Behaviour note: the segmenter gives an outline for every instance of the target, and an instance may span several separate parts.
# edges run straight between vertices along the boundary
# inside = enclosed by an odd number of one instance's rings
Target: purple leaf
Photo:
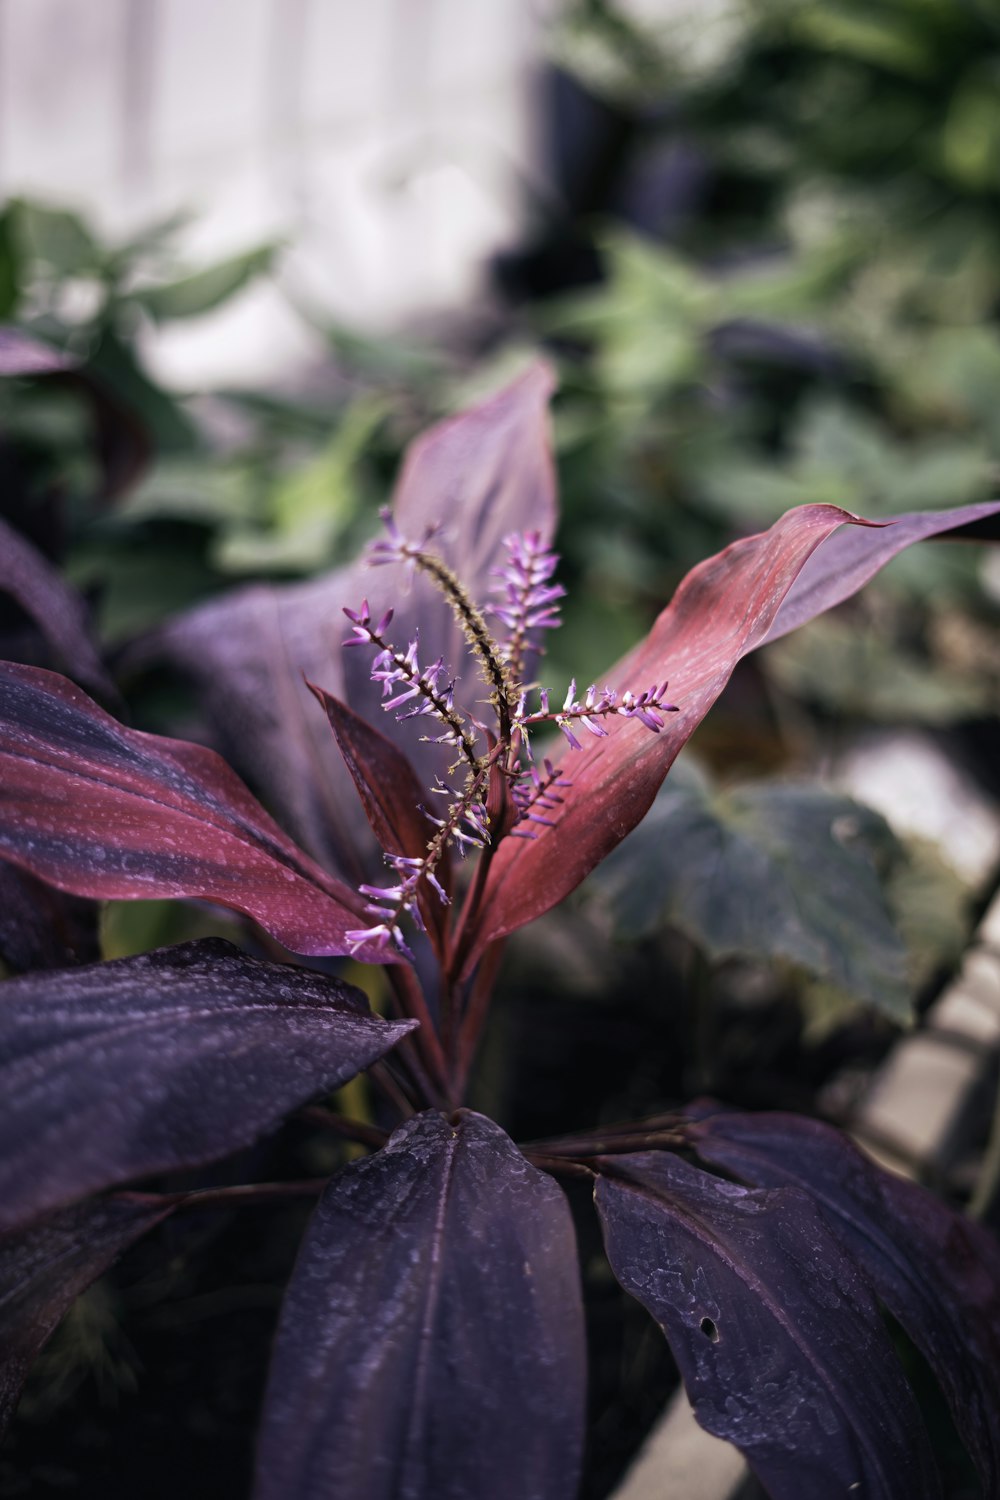
[[[955,1213],[924,1189],[880,1170],[839,1132],[822,1123],[778,1112],[753,1115],[721,1112],[708,1103],[698,1111],[708,1115],[690,1126],[688,1134],[702,1159],[760,1187],[804,1187],[819,1202],[829,1223],[871,1280],[877,1294],[917,1346],[940,1381],[958,1429],[976,1463],[986,1495],[1000,1494],[1000,1248],[993,1236],[973,1222]]]
[[[379,871],[378,855],[346,770],[331,752],[328,730],[302,679],[307,678],[381,728],[411,761],[424,788],[451,758],[447,750],[420,744],[420,729],[379,712],[378,690],[369,680],[367,652],[341,650],[349,630],[340,611],[370,597],[376,617],[395,606],[391,635],[405,646],[419,628],[422,660],[443,655],[473,699],[478,696],[478,676],[448,609],[423,578],[409,584],[397,568],[371,569],[362,562],[301,585],[243,589],[178,617],[144,648],[143,655],[168,659],[195,679],[222,749],[254,785],[263,788],[292,833],[324,864],[355,884]],[[419,538],[427,524],[441,522],[445,528],[433,543],[478,603],[487,600],[505,534],[531,527],[549,535],[555,526],[555,487],[547,430],[547,399],[553,382],[547,368],[538,364],[497,395],[428,431],[413,447],[403,467],[395,502],[398,523]]]
[[[334,979],[301,969],[252,959],[222,940],[210,939],[127,959],[9,980],[3,985],[0,1017],[0,1232],[89,1192],[154,1173],[204,1163],[249,1144],[310,1097],[340,1085],[387,1052],[416,1023],[383,1021],[370,1013],[362,993]]]
[[[868,1500],[929,1500],[941,1492],[917,1407],[885,1331],[867,1280],[833,1234],[809,1195],[793,1189],[746,1189],[713,1177],[668,1153],[648,1152],[604,1159],[595,1192],[609,1259],[619,1282],[648,1309],[665,1330],[700,1425],[738,1446],[774,1500],[840,1500],[854,1493]]]
[[[0,662],[0,855],[63,890],[95,898],[190,897],[213,901],[249,915],[284,946],[302,954],[336,954],[351,950],[345,934],[359,926],[360,899],[312,863],[283,833],[224,762],[209,749],[124,728],[64,678],[41,670]],[[371,943],[358,954],[384,963],[387,955]]]
[[[0,377],[40,377],[79,392],[90,408],[93,421],[95,445],[103,472],[103,496],[111,499],[128,488],[140,475],[148,463],[151,450],[149,435],[133,410],[114,393],[99,376],[90,370],[77,358],[40,341],[16,328],[0,325]]]
[[[789,628],[859,589],[893,553],[918,539],[1000,515],[1000,502],[926,516],[901,518],[899,534],[892,524],[868,523],[830,505],[804,505],[786,513],[766,532],[739,541],[691,570],[645,639],[600,682],[618,690],[639,691],[669,681],[669,699],[679,707],[656,735],[631,720],[612,718],[605,722],[609,738],[587,741],[583,751],[562,757],[561,772],[570,783],[556,828],[538,830],[535,840],[506,841],[498,850],[491,867],[474,946],[466,962],[466,970],[492,941],[513,931],[558,904],[640,822],[677,755],[725,687],[737,662],[766,641],[785,600],[811,557],[823,559],[834,532],[846,522],[852,523],[843,535],[866,538],[857,544],[860,561],[846,562],[835,552],[836,593],[822,586]]]
[[[283,1500],[292,1496],[334,1500],[572,1500],[578,1483],[583,1411],[585,1354],[575,1246],[568,1206],[556,1184],[530,1166],[498,1125],[463,1110],[449,1121],[435,1112],[416,1116],[396,1132],[382,1152],[347,1168],[330,1182],[310,1225],[285,1302],[269,1383],[259,1460],[257,1500]]]
[[[890,560],[916,541],[963,532],[976,539],[1000,540],[1000,503],[986,502],[950,510],[904,514],[877,530],[847,528],[831,538],[807,562],[779,608],[767,637],[767,643],[780,638],[857,593]]]
[[[0,1244],[0,1436],[9,1424],[29,1367],[77,1296],[104,1272],[131,1243],[150,1230],[173,1210],[174,1201],[126,1195],[78,1204],[54,1213],[23,1231],[4,1236]]]
[[[33,621],[74,678],[108,701],[117,702],[117,690],[102,663],[91,638],[87,610],[81,597],[35,547],[0,518],[0,590],[10,594]]]
[[[100,956],[97,935],[97,909],[96,903],[73,897],[44,884],[11,865],[0,863],[0,958],[13,971],[58,968],[95,960]]]
[[[8,326],[0,326],[0,377],[25,377],[64,371],[74,369],[78,363],[75,359],[15,328]]]

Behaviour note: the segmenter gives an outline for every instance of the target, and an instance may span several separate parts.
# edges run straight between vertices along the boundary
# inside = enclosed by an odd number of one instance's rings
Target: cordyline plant
[[[215,751],[125,728],[64,677],[20,664],[0,668],[0,850],[27,888],[93,898],[191,897],[233,908],[294,956],[348,955],[384,966],[397,1014],[377,1017],[358,990],[307,965],[256,959],[214,938],[130,958],[26,973],[5,982],[0,1017],[1,1402],[9,1413],[28,1365],[73,1298],[142,1233],[185,1209],[301,1193],[318,1199],[284,1302],[264,1407],[255,1492],[258,1498],[571,1500],[579,1482],[585,1386],[584,1332],[574,1233],[561,1175],[590,1178],[612,1271],[666,1332],[700,1423],[739,1448],[774,1500],[919,1500],[942,1494],[935,1461],[881,1312],[887,1307],[935,1372],[988,1495],[1000,1494],[1000,1257],[992,1238],[917,1187],[884,1174],[830,1126],[782,1114],[747,1115],[700,1103],[677,1115],[521,1146],[463,1101],[506,938],[565,898],[641,820],[674,759],[746,653],[851,595],[893,555],[921,537],[987,530],[1000,505],[905,517],[876,528],[829,505],[806,505],[693,569],[646,638],[596,685],[543,683],[540,641],[558,622],[554,485],[545,429],[549,374],[538,366],[497,396],[431,431],[410,453],[371,564],[295,588],[249,590],[186,615],[165,629],[156,649],[198,674],[219,732],[311,855],[290,839]],[[367,1067],[400,1119],[392,1133],[328,1112],[321,1117],[369,1150],[327,1180],[155,1193],[122,1186],[231,1154]]]

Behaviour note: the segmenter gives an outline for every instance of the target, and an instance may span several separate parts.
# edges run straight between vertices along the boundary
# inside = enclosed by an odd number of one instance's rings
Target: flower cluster
[[[557,628],[561,623],[557,601],[566,594],[562,585],[549,583],[558,563],[558,555],[545,546],[538,531],[512,534],[503,540],[508,553],[507,566],[492,570],[498,581],[494,591],[502,594],[502,601],[489,605],[489,612],[503,623],[509,632],[507,638],[499,643],[499,651],[515,679],[522,677],[526,652],[531,644],[531,631]]]
[[[418,545],[406,540],[387,511],[382,513],[387,535],[372,546],[369,560],[376,564],[399,563],[430,578],[443,595],[461,625],[491,692],[497,722],[492,733],[455,702],[456,679],[442,657],[422,667],[416,634],[402,652],[386,636],[394,615],[391,608],[374,624],[367,599],[358,610],[344,609],[353,629],[345,645],[375,648],[370,679],[381,687],[383,710],[395,712],[395,719],[432,718],[442,731],[425,739],[457,748],[466,767],[465,784],[459,789],[439,779],[431,791],[448,802],[443,817],[421,809],[433,830],[423,857],[385,855],[398,880],[394,885],[360,887],[377,925],[348,934],[356,945],[380,939],[410,956],[399,925],[405,913],[423,930],[420,901],[424,882],[443,903],[450,899],[438,871],[446,848],[477,849],[487,861],[502,837],[534,838],[543,827],[555,827],[562,790],[571,785],[549,758],[535,765],[529,737],[546,725],[559,729],[573,750],[583,749],[574,727],[581,727],[600,740],[609,734],[606,721],[613,717],[633,719],[657,733],[677,707],[666,700],[666,681],[636,693],[591,685],[580,700],[574,679],[560,708],[551,708],[547,690],[522,683],[528,657],[540,649],[533,633],[557,627],[562,586],[551,582],[558,559],[535,531],[505,537],[506,565],[493,571],[501,598],[487,607],[508,631],[503,641],[494,640],[477,605],[442,559],[425,548],[435,533],[430,528]]]

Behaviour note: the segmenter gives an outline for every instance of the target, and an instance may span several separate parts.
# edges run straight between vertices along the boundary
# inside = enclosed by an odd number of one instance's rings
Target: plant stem
[[[487,1017],[497,975],[505,946],[505,940],[499,939],[489,946],[480,963],[473,982],[464,1014],[458,1029],[453,1070],[453,1091],[459,1099],[464,1095],[475,1054]]]
[[[321,1106],[305,1106],[299,1113],[300,1117],[332,1130],[347,1139],[377,1149],[384,1145],[388,1137],[388,1132]]]

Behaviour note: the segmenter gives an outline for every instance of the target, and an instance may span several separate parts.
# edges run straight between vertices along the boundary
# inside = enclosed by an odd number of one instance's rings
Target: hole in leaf
[[[706,1317],[701,1320],[700,1327],[701,1332],[712,1342],[717,1343],[720,1337],[719,1330],[716,1324],[712,1319]]]

